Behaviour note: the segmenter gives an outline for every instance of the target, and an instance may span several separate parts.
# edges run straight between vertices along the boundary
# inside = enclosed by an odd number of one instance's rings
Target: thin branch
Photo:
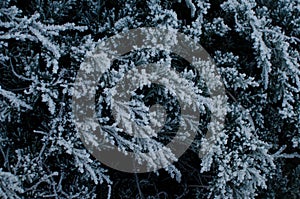
[[[272,155],[274,158],[285,158],[289,159],[292,158],[290,159],[295,158],[300,158],[300,154],[296,153],[286,154],[287,153],[282,153],[286,148],[287,146],[285,145],[281,147],[276,153]]]
[[[14,75],[20,79],[24,80],[25,81],[33,81],[33,80],[18,74],[16,72],[14,68],[10,57],[10,66]]]
[[[133,174],[135,175],[135,179],[139,193],[140,197],[143,199],[145,198],[142,192],[139,184],[139,180],[137,174],[138,173]]]

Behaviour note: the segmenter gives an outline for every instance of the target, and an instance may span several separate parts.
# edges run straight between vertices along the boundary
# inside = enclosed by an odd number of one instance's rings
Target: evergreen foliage
[[[183,0],[174,1],[158,0],[16,0],[0,0],[0,177],[0,197],[5,199],[24,198],[208,198],[300,198],[300,193],[300,55],[300,0],[294,0]],[[192,38],[206,49],[215,62],[225,87],[228,100],[225,127],[202,159],[198,157],[199,145],[205,145],[205,135],[210,114],[208,110],[201,112],[201,120],[199,124],[199,132],[189,150],[171,166],[153,173],[139,174],[130,174],[114,170],[100,163],[85,149],[73,123],[72,105],[73,88],[77,72],[87,53],[93,50],[97,43],[123,31],[140,27],[154,27],[176,29]],[[176,131],[179,112],[176,108],[176,101],[163,101],[172,98],[172,93],[165,92],[165,89],[155,85],[146,89],[141,88],[137,90],[130,105],[132,109],[131,116],[141,123],[149,121],[148,108],[154,104],[155,96],[160,96],[157,102],[173,111],[168,111],[169,119],[164,129]],[[132,150],[139,145],[123,137],[116,141],[120,132],[113,127],[108,103],[102,98],[107,96],[100,85],[97,104],[100,122],[110,129],[111,134],[108,138]],[[132,63],[143,62],[139,56],[143,55],[155,61],[153,57],[142,51],[124,55],[124,60],[114,63],[115,73],[123,65],[130,68]],[[176,55],[154,52],[154,57],[169,60],[172,67],[182,71],[189,67],[187,62]],[[208,95],[199,75],[185,71],[203,93],[203,99]],[[173,137],[160,132],[154,143],[167,144]],[[111,79],[118,77],[112,71]],[[106,84],[113,84],[112,80]]]

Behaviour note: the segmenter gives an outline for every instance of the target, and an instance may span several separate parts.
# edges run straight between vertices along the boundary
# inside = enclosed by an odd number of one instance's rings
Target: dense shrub
[[[0,198],[7,198],[193,198],[252,198],[256,197],[273,198],[299,198],[300,159],[300,69],[299,62],[300,4],[299,0],[232,0],[224,1],[194,0],[176,1],[154,0],[103,1],[87,0],[34,0],[30,1],[18,0],[0,0],[0,180]],[[200,125],[201,129],[190,149],[176,162],[170,167],[155,173],[137,174],[124,173],[105,166],[90,155],[83,145],[73,123],[72,106],[73,86],[77,72],[87,52],[94,49],[97,42],[128,29],[148,26],[155,27],[175,28],[193,38],[204,47],[213,58],[222,77],[228,99],[225,127],[219,137],[203,158],[198,158],[198,150],[205,133],[205,122]],[[182,60],[174,55],[172,64],[187,64]],[[150,106],[151,96],[142,99]],[[158,87],[152,87],[147,92],[157,92]],[[160,142],[168,141],[169,137],[160,137]]]

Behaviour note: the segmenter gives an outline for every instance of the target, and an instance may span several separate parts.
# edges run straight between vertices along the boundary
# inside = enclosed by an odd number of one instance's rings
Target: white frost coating
[[[191,17],[194,17],[195,16],[196,8],[192,1],[193,0],[185,0],[187,7],[191,9]]]
[[[10,101],[11,105],[19,109],[22,107],[28,109],[32,109],[32,107],[24,102],[25,101],[20,100],[16,94],[10,91],[5,90],[1,88],[1,85],[0,88],[0,95],[4,96],[6,98]]]

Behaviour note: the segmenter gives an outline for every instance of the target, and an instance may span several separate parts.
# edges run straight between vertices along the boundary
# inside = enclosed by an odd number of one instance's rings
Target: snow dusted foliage
[[[106,183],[108,186],[111,182],[105,170],[100,167],[100,163],[91,159],[90,155],[82,145],[79,138],[72,128],[72,117],[68,105],[72,94],[71,85],[74,66],[62,64],[62,59],[74,59],[73,65],[85,52],[85,48],[90,48],[88,36],[77,39],[79,33],[86,30],[87,26],[77,26],[73,23],[65,23],[58,25],[44,22],[43,18],[45,13],[36,12],[32,15],[26,16],[15,6],[2,6],[0,11],[1,41],[1,59],[2,73],[1,82],[3,86],[0,91],[1,101],[1,147],[3,167],[1,174],[1,195],[5,198],[19,198],[17,194],[22,193],[19,197],[30,198],[35,197],[39,198],[44,197],[63,198],[81,197],[94,198],[95,184]],[[55,7],[59,2],[53,2],[53,5],[46,5]]]
[[[300,0],[176,0],[172,1],[160,0],[122,0],[118,1],[90,0],[61,0],[45,1],[1,0],[0,8],[0,198],[256,198],[300,198],[300,192],[300,154]],[[80,64],[84,62],[86,53],[94,50],[97,44],[111,36],[127,30],[140,27],[153,27],[175,29],[187,35],[204,47],[214,60],[226,89],[227,103],[227,114],[224,127],[211,146],[205,136],[209,128],[219,128],[208,124],[211,116],[209,106],[202,107],[197,135],[188,151],[170,166],[159,171],[146,174],[130,174],[114,170],[100,163],[86,150],[75,127],[71,104],[74,93],[74,83]],[[177,55],[158,52],[136,51],[125,55],[113,64],[107,77],[99,82],[98,96],[96,109],[101,123],[110,134],[105,141],[117,143],[123,152],[135,150],[144,144],[123,135],[114,124],[109,105],[110,99],[106,87],[113,87],[113,82],[118,79],[122,68],[133,69],[136,63],[156,62],[162,59],[169,61],[170,66],[179,71],[199,89],[204,99],[210,96],[207,85],[215,81],[203,82],[204,77],[189,70],[192,66],[185,60]],[[121,117],[115,119],[122,122],[125,112],[130,112],[128,120],[133,119],[138,124],[155,122],[155,116],[148,113],[153,104],[159,104],[164,107],[168,115],[163,131],[155,133],[155,147],[165,145],[175,136],[166,132],[178,130],[180,110],[172,92],[168,92],[167,87],[153,85],[141,87],[132,93],[132,97],[128,104],[118,104],[120,111],[123,106],[131,109],[117,114]],[[200,148],[205,152],[203,157],[199,158]],[[151,158],[155,159],[156,153]]]

